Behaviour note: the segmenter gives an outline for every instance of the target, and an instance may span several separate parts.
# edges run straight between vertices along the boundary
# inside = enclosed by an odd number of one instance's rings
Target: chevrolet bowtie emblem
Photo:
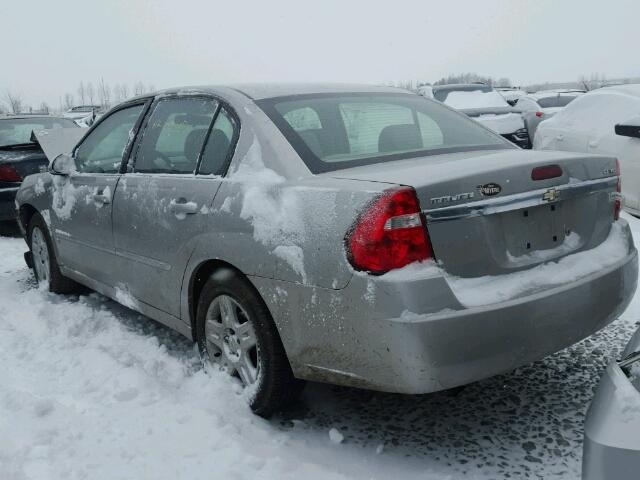
[[[560,194],[560,192],[556,189],[549,189],[544,193],[542,197],[543,201],[550,202],[557,200]]]

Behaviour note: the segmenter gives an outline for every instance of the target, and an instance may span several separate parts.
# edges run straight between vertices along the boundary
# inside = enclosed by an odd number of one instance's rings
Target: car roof
[[[454,91],[472,91],[477,90],[490,91],[494,89],[489,85],[481,83],[472,83],[470,84],[452,84],[432,86],[434,91],[443,91],[447,90]]]
[[[395,87],[379,86],[364,84],[337,83],[248,83],[244,84],[210,85],[181,87],[163,90],[155,93],[142,95],[136,98],[147,98],[151,96],[164,94],[168,95],[184,93],[218,93],[222,90],[232,89],[254,100],[260,100],[270,98],[312,94],[337,93],[395,93],[416,94],[407,90]]]
[[[39,114],[28,114],[26,115],[22,114],[14,115],[10,114],[8,115],[0,115],[0,120],[19,119],[36,119],[40,118],[55,119],[60,119],[73,121],[64,117],[51,115]]]
[[[607,86],[600,89],[594,90],[591,92],[616,92],[624,94],[633,96],[640,97],[640,84],[625,84],[623,85]]]

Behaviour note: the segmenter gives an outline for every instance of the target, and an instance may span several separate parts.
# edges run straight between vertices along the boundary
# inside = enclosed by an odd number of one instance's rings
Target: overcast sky
[[[65,92],[75,93],[80,81],[104,79],[109,84],[141,81],[159,88],[182,85],[279,80],[302,81],[324,80],[378,83],[399,80],[433,81],[450,73],[474,72],[495,77],[507,77],[517,84],[576,80],[581,74],[602,73],[609,78],[640,75],[637,49],[640,44],[640,1],[634,0],[466,0],[336,1],[332,0],[194,1],[129,1],[0,0],[1,38],[0,95],[8,89],[21,95],[26,102],[36,106],[43,100],[56,107]]]

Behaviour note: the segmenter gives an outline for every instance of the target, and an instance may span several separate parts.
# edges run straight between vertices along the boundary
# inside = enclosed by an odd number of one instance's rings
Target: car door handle
[[[109,204],[110,202],[110,198],[108,195],[100,194],[94,194],[93,196],[93,200],[99,203],[105,204]]]
[[[186,199],[180,199],[176,200],[171,200],[169,207],[171,212],[178,214],[193,214],[197,213],[198,209],[198,205],[193,201],[187,202]]]

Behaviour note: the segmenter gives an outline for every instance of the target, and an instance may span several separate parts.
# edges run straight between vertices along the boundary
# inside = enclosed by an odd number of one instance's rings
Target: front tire
[[[47,285],[50,292],[61,294],[66,294],[71,293],[77,290],[78,286],[75,282],[61,274],[53,246],[48,228],[42,216],[37,212],[30,220],[27,231],[27,240],[32,256],[34,274],[38,283]]]
[[[280,410],[296,399],[304,383],[294,377],[279,336],[269,312],[266,306],[251,284],[231,269],[223,269],[214,273],[204,286],[201,292],[196,311],[196,339],[204,360],[218,365],[227,372],[238,377],[245,387],[251,389],[250,406],[253,412],[260,416],[267,417]]]

